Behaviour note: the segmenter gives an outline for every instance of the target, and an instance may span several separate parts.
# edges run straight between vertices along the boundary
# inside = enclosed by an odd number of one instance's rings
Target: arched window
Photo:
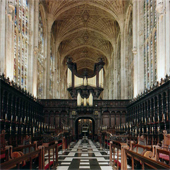
[[[22,88],[27,89],[27,84],[28,78],[27,80],[28,70],[28,48],[29,38],[28,34],[29,26],[28,21],[29,23],[29,7],[28,0],[15,0],[15,4],[14,21],[14,82],[15,82],[22,87]]]
[[[43,98],[43,93],[44,83],[43,84],[45,69],[44,58],[45,60],[44,53],[44,34],[43,25],[41,12],[39,12],[39,25],[38,40],[38,51],[39,51],[38,55],[37,70],[37,97],[39,98]]]
[[[150,88],[157,80],[157,40],[156,27],[157,23],[156,8],[156,0],[145,0],[144,3],[144,87],[146,88]]]

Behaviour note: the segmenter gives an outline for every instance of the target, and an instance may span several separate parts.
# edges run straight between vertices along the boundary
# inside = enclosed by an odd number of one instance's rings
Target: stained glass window
[[[37,90],[37,94],[38,98],[43,98],[43,90],[44,84],[43,82],[45,70],[44,61],[44,37],[43,24],[42,19],[41,12],[39,12],[39,25],[38,40],[38,51],[39,51],[38,55],[37,70],[37,85],[38,89]]]
[[[156,27],[157,23],[156,14],[156,0],[145,0],[144,3],[144,86],[145,88],[149,88],[156,82],[157,78],[157,68],[156,70],[157,64],[156,66],[157,58],[157,42],[156,44],[157,39],[156,34],[157,30]]]
[[[28,34],[29,26],[29,7],[28,0],[15,0],[14,22],[14,82],[15,82],[22,87],[22,88],[27,89],[27,79],[28,71],[27,66],[28,68],[28,48],[29,38]]]

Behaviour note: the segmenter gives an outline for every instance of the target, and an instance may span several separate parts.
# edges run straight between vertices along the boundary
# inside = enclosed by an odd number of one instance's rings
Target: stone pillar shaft
[[[5,9],[5,4],[6,0],[1,0],[0,3],[0,73],[5,73],[5,58],[6,54],[5,50],[5,46],[6,36],[5,38],[6,33],[6,29],[5,24],[6,20]]]

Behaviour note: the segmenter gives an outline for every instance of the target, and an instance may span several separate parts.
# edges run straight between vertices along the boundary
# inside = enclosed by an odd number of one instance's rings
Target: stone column
[[[33,61],[33,67],[29,66],[30,70],[29,73],[31,74],[28,79],[29,80],[30,80],[32,76],[33,83],[32,92],[34,96],[37,96],[37,64],[38,48],[38,25],[39,21],[38,23],[39,15],[39,0],[35,1],[34,2],[34,11],[31,12],[34,13],[34,17],[33,15],[34,20],[34,24],[32,26],[33,39],[31,39],[32,41],[30,42],[34,42],[33,45],[34,45],[32,49],[32,51],[30,51],[31,55],[30,59],[28,59],[28,62],[30,66]],[[28,84],[29,88],[30,91],[31,89],[31,88],[30,84]],[[32,61],[31,59],[32,57]],[[33,6],[33,3],[32,4]],[[31,32],[30,33],[31,35]]]
[[[47,16],[47,60],[46,75],[46,97],[49,98],[50,98],[50,93],[49,95],[50,87],[50,53],[51,37],[51,29],[53,22],[53,16],[49,14]]]
[[[115,41],[114,50],[114,68],[113,66],[114,70],[114,99],[117,99],[117,49],[118,45],[117,41]]]
[[[113,50],[112,57],[112,99],[114,99],[114,92],[115,94],[114,89],[114,82],[115,84],[114,79],[114,73],[115,75],[114,68],[114,52]]]
[[[14,2],[11,0],[7,1],[6,2],[6,8],[7,12],[6,19],[6,63],[4,64],[6,67],[6,76],[10,78],[10,80],[13,80],[14,66],[14,23],[12,19],[13,12],[15,8],[14,6]]]
[[[132,97],[136,97],[138,93],[138,66],[137,51],[137,4],[136,0],[133,0],[133,50],[132,50],[134,58],[134,96]]]
[[[125,35],[124,24],[125,26],[124,22],[124,18],[125,17],[121,16],[121,20],[120,25],[121,23],[120,27],[121,35],[121,99],[126,99],[128,98],[127,94],[126,83],[127,83],[126,79],[125,64]]]
[[[109,99],[112,99],[113,90],[111,89],[113,89],[112,85],[113,73],[112,67],[113,69],[112,62],[112,58],[110,61],[109,77],[108,76],[109,80],[108,78],[109,84]]]
[[[134,53],[136,52],[137,65],[137,95],[141,93],[142,91],[143,93],[144,87],[144,48],[143,44],[144,40],[144,33],[143,28],[144,30],[143,22],[144,18],[143,20],[144,13],[143,8],[143,1],[137,1],[136,4],[137,2],[137,7],[136,11],[137,15],[137,24],[136,22],[137,28],[137,51],[135,51],[135,49],[134,48]],[[134,74],[135,76],[135,72],[134,70]],[[135,68],[135,63],[134,66]]]
[[[158,16],[157,31],[158,32],[157,37],[157,46],[158,50],[157,61],[157,80],[160,81],[160,79],[165,77],[165,68],[166,70],[165,63],[165,46],[166,48],[165,43],[165,29],[164,31],[165,23],[165,14],[164,5],[162,0],[157,0],[157,4],[156,11],[158,12]]]
[[[54,90],[53,94],[54,98],[57,98],[57,75],[58,77],[57,72],[57,59],[56,46],[56,42],[54,46],[54,51],[55,63],[54,76]]]
[[[170,21],[169,23],[170,19],[170,1],[168,0],[166,0],[165,4],[166,2],[166,38],[165,36],[166,40],[166,74],[168,74],[169,76],[170,72],[170,47],[169,49],[170,45]]]
[[[53,98],[55,98],[56,82],[56,51],[55,46],[55,42],[54,40],[53,49],[53,53],[54,61],[54,65],[53,72],[54,70],[53,77]]]
[[[36,96],[36,90],[35,87],[37,86],[33,84],[35,83],[37,84],[34,79],[34,75],[35,76],[37,80],[37,76],[36,75],[37,69],[35,69],[37,64],[36,64],[34,68],[34,63],[36,56],[37,58],[38,48],[38,42],[34,41],[34,33],[37,33],[37,38],[38,36],[38,24],[34,23],[35,20],[38,21],[39,8],[37,7],[39,2],[33,0],[29,1],[29,3],[30,8],[29,9],[29,40],[28,61],[28,91]]]
[[[5,46],[6,36],[5,38],[6,32],[6,26],[5,28],[6,18],[5,11],[6,5],[5,7],[6,0],[1,0],[0,3],[0,43],[1,41],[0,46],[0,74],[3,73],[5,73],[5,57],[6,55]]]
[[[58,51],[56,54],[56,88],[57,86],[56,91],[56,98],[60,98],[60,83],[59,85],[60,81],[60,75],[59,72],[60,74],[59,67],[60,63],[59,65],[59,60],[60,56]],[[56,47],[57,48],[58,48],[57,44]]]

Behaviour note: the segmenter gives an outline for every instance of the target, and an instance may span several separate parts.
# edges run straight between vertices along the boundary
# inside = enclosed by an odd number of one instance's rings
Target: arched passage
[[[75,122],[75,132],[76,138],[77,140],[82,138],[83,136],[87,136],[88,138],[93,139],[95,134],[95,120],[93,118],[89,117],[80,117],[76,119]]]

